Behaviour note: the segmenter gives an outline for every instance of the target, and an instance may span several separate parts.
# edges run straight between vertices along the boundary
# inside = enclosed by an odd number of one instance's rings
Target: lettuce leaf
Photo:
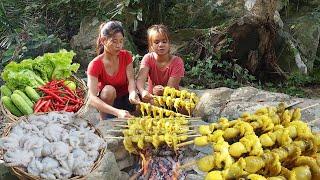
[[[65,50],[61,50],[57,53],[48,53],[44,55],[44,58],[46,58],[50,59],[53,63],[55,67],[53,72],[52,73],[51,79],[65,79],[71,76],[73,72],[77,72],[80,66],[80,64],[76,63],[71,64],[73,58],[76,54],[72,51],[69,52]]]
[[[46,84],[44,83],[53,79],[65,79],[71,76],[75,72],[77,71],[81,64],[75,63],[72,64],[72,60],[75,55],[73,51],[60,50],[59,52],[55,53],[47,53],[34,59],[26,59],[20,62],[21,63],[12,62],[7,65],[1,75],[1,76],[8,86],[12,89],[22,89],[26,86],[37,87],[41,85]]]
[[[15,71],[13,71],[6,74],[6,78],[4,80],[6,81],[6,85],[11,89],[13,90],[18,89],[23,89],[27,86],[30,86],[34,88],[38,87],[45,84],[44,81],[31,70],[27,69],[23,69],[20,71],[13,72]]]
[[[40,56],[33,60],[33,69],[36,74],[40,74],[39,75],[45,82],[49,82],[47,81],[51,80],[52,73],[55,67],[53,62],[48,59],[43,57],[44,56]]]

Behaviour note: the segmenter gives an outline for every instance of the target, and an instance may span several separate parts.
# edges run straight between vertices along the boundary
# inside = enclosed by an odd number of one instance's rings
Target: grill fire
[[[149,147],[144,150],[140,152],[140,162],[141,166],[137,169],[135,174],[131,177],[131,180],[135,179],[138,180],[147,180],[145,179],[154,180],[178,180],[185,179],[185,173],[179,171],[179,165],[181,161],[181,158],[180,151],[173,152],[168,146],[163,146],[157,150],[153,149]]]

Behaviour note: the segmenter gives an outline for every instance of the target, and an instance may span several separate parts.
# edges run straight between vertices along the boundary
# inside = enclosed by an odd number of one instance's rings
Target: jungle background
[[[125,29],[125,48],[132,52],[136,69],[138,69],[140,60],[147,51],[146,31],[149,26],[161,23],[167,25],[170,31],[171,52],[184,58],[186,73],[181,86],[194,89],[204,89],[220,87],[238,88],[244,86],[251,86],[270,91],[280,92],[299,97],[320,97],[320,50],[319,46],[320,32],[320,1],[316,0],[156,0],[46,0],[0,0],[0,48],[1,70],[8,63],[12,61],[20,61],[27,58],[34,58],[47,52],[56,52],[62,48],[75,51],[77,55],[74,61],[80,63],[81,67],[77,75],[84,78],[87,65],[95,56],[95,45],[99,25],[103,22],[112,19],[121,21]]]

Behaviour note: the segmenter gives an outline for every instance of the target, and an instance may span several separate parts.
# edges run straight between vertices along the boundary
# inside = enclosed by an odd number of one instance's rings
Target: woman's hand
[[[154,99],[153,98],[153,97],[147,90],[143,90],[141,94],[142,100],[145,102],[149,102]]]
[[[139,104],[140,102],[140,100],[136,92],[135,91],[131,91],[133,92],[129,93],[129,102],[132,104]]]
[[[130,118],[135,117],[131,115],[128,111],[120,109],[119,111],[118,109],[117,116],[119,118]]]
[[[157,85],[153,87],[153,94],[158,96],[162,96],[163,95],[164,87],[161,85]]]

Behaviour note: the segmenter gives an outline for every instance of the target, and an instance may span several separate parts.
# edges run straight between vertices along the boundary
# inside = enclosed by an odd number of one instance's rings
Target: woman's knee
[[[113,101],[116,97],[116,90],[113,86],[109,85],[107,85],[101,90],[100,94],[100,98],[104,101]]]

